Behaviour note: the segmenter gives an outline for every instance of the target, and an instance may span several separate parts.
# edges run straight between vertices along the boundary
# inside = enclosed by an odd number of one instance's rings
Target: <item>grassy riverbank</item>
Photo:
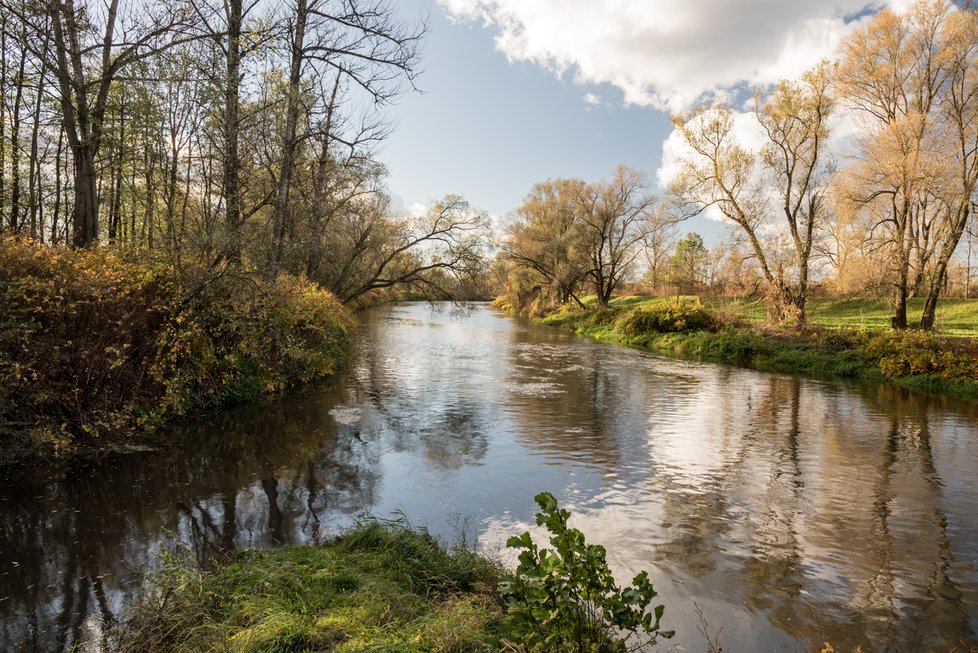
[[[807,304],[808,319],[812,326],[828,329],[889,329],[893,312],[892,304],[884,299],[872,298],[839,298],[817,297],[809,300]],[[943,298],[938,305],[937,322],[939,332],[943,335],[954,337],[978,338],[978,299]],[[753,324],[762,324],[768,320],[765,303],[761,300],[744,300],[721,297],[702,297],[702,303],[718,314]],[[908,320],[911,324],[918,323],[923,310],[924,298],[909,298],[908,303]],[[668,298],[652,298],[633,298],[639,302],[668,301]]]
[[[133,435],[149,433],[173,419],[255,399],[330,376],[348,351],[353,319],[336,298],[299,278],[281,276],[271,284],[257,275],[226,265],[188,266],[132,256],[109,248],[74,250],[0,238],[0,463],[35,458],[62,458],[82,452],[127,447]]]
[[[544,324],[569,329],[600,341],[644,347],[663,354],[721,363],[733,364],[761,370],[794,373],[824,378],[841,378],[892,382],[915,390],[946,393],[978,400],[978,341],[972,338],[908,331],[903,333],[880,328],[851,328],[844,317],[851,316],[855,308],[839,301],[812,308],[823,324],[830,323],[834,327],[817,326],[801,331],[777,330],[738,316],[732,304],[685,298],[622,297],[614,299],[608,308],[602,309],[592,304],[585,308],[565,307],[538,319]],[[978,318],[959,306],[954,308],[960,312],[959,331],[968,333]],[[869,308],[863,305],[863,315]]]
[[[308,546],[270,550],[239,550],[229,559],[206,571],[179,566],[163,575],[156,600],[140,609],[121,636],[119,650],[145,653],[213,651],[235,652],[256,651],[413,651],[472,652],[497,650],[490,642],[502,614],[498,585],[500,569],[496,564],[463,548],[447,549],[425,533],[390,524],[370,523],[357,527],[335,541],[323,546]]]
[[[155,595],[145,600],[115,634],[119,653],[221,651],[226,653],[268,651],[384,651],[392,653],[476,653],[480,651],[626,653],[641,646],[643,651],[675,633],[660,628],[665,606],[652,604],[657,595],[645,571],[638,573],[629,586],[619,586],[608,566],[604,546],[588,544],[582,532],[569,526],[570,512],[560,508],[552,493],[538,493],[536,523],[549,531],[552,549],[538,547],[528,531],[508,539],[507,546],[520,551],[517,568],[506,571],[497,563],[462,546],[447,548],[424,531],[412,530],[403,522],[365,522],[325,545],[288,548],[271,551],[237,550],[230,559],[203,571],[179,561],[159,576]]]

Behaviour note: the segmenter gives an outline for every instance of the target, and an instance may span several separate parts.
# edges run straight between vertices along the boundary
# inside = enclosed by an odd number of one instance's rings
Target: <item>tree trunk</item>
[[[243,17],[243,0],[228,0],[225,5],[227,16],[226,76],[224,82],[224,132],[223,189],[228,240],[226,258],[230,263],[240,263],[243,244],[243,231],[240,191],[240,157],[239,153],[241,58],[241,33]]]
[[[72,151],[75,176],[72,244],[77,247],[88,247],[98,240],[97,177],[95,167],[95,152],[90,144],[72,145]]]
[[[908,327],[907,312],[907,301],[909,294],[910,254],[910,246],[907,232],[910,225],[910,210],[905,201],[901,207],[893,206],[893,222],[895,229],[895,243],[897,251],[899,268],[897,272],[898,278],[895,299],[895,314],[891,321],[892,329],[904,330]]]
[[[269,281],[273,281],[284,258],[284,245],[288,213],[288,205],[297,144],[296,139],[300,109],[301,73],[304,56],[303,50],[306,24],[308,14],[306,0],[297,0],[294,40],[292,45],[288,91],[286,124],[283,142],[281,167],[273,224],[274,229],[272,250],[266,275]]]
[[[118,147],[114,161],[110,164],[110,188],[111,198],[109,204],[109,213],[108,236],[110,242],[114,243],[119,235],[119,231],[121,216],[121,195],[123,172],[123,164],[126,148],[126,109],[125,94],[122,95],[119,122]]]
[[[42,167],[39,158],[39,135],[41,120],[42,101],[44,89],[45,74],[46,70],[42,68],[38,81],[35,100],[29,160],[30,167],[29,172],[29,209],[30,233],[32,238],[37,238],[39,233],[41,242],[44,240],[42,223],[38,232],[38,210],[42,202],[40,186],[40,180]],[[45,38],[44,50],[47,51],[47,38]]]
[[[313,280],[318,270],[321,259],[321,237],[325,219],[327,199],[327,183],[330,169],[332,165],[329,149],[333,114],[340,83],[340,78],[337,74],[326,110],[326,115],[322,130],[319,158],[317,162],[314,189],[314,204],[312,208],[310,239],[307,248],[307,259],[306,274],[308,279]]]
[[[926,330],[931,330],[935,327],[936,319],[936,310],[940,294],[944,286],[943,280],[946,280],[947,272],[947,261],[942,257],[937,264],[937,270],[927,288],[927,292],[923,311],[920,322],[920,328]]]
[[[151,148],[147,146],[145,157],[146,208],[144,222],[147,234],[147,249],[152,250],[154,246],[155,197],[155,193],[153,169],[155,159],[154,154]]]
[[[115,180],[112,198],[112,202],[110,206],[109,229],[109,241],[114,243],[119,235],[121,222],[121,197],[123,170],[122,161],[123,153],[120,149],[117,166],[114,174]]]
[[[5,173],[6,169],[6,150],[2,142],[6,126],[6,107],[7,101],[6,94],[7,64],[7,12],[3,11],[0,15],[0,229],[3,229],[6,183]]]
[[[19,137],[21,117],[21,107],[23,96],[24,78],[27,54],[27,31],[25,26],[22,36],[20,61],[14,83],[15,89],[10,135],[11,171],[11,197],[9,223],[12,231],[19,232],[22,228],[20,215],[21,193],[20,154]]]
[[[973,241],[974,239],[969,232],[967,255],[966,262],[965,298],[970,298],[971,294],[972,259],[973,249]]]
[[[62,196],[62,161],[64,150],[64,129],[59,130],[59,137],[55,160],[55,196],[52,214],[52,222],[50,234],[50,242],[57,245],[58,239],[59,214],[61,206]]]
[[[907,303],[908,295],[907,276],[904,271],[901,275],[901,283],[898,284],[895,303],[895,314],[890,323],[894,329],[905,330],[908,324],[907,317]]]
[[[168,250],[173,251],[176,247],[176,233],[175,220],[177,196],[178,162],[178,149],[171,141],[171,149],[169,155],[169,159],[166,163],[167,169],[167,178],[165,188],[167,243]]]
[[[934,271],[927,280],[924,311],[921,318],[920,327],[926,330],[930,330],[934,328],[936,317],[936,307],[941,293],[947,282],[947,273],[952,257],[957,249],[970,221],[973,216],[971,210],[971,196],[975,185],[969,182],[975,177],[966,177],[964,199],[949,219],[948,229],[942,241],[940,253],[934,266]],[[970,267],[970,248],[969,250],[969,269]],[[970,268],[967,273],[970,277]]]

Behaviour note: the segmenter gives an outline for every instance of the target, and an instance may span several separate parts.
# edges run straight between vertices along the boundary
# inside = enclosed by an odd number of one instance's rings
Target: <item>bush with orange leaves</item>
[[[119,437],[151,429],[167,419],[261,396],[329,376],[347,351],[353,324],[350,314],[333,295],[299,278],[281,277],[274,285],[224,266],[203,270],[179,270],[169,264],[132,260],[108,248],[72,250],[0,238],[0,459],[27,453],[60,454],[88,446],[117,442]]]

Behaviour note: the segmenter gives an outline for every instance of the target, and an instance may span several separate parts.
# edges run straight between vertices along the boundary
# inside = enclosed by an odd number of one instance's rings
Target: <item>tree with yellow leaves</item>
[[[755,115],[766,137],[765,144],[757,154],[738,142],[733,111],[722,104],[697,109],[687,115],[674,118],[674,122],[692,153],[683,162],[680,174],[672,185],[671,190],[683,215],[690,217],[713,207],[738,226],[745,236],[768,287],[768,296],[778,323],[804,322],[806,301],[809,293],[810,264],[816,239],[828,212],[826,198],[828,174],[824,144],[828,137],[828,121],[834,106],[830,90],[833,68],[826,63],[803,75],[800,81],[781,81],[767,98],[756,96]],[[786,254],[783,242],[789,243]]]
[[[878,13],[867,26],[852,33],[844,44],[838,86],[844,101],[862,117],[865,136],[859,141],[859,158],[844,171],[850,203],[871,218],[871,238],[889,253],[889,276],[895,289],[893,327],[907,328],[907,298],[915,293],[926,297],[920,327],[928,329],[934,326],[937,303],[945,284],[948,267],[969,221],[973,219],[972,202],[978,179],[978,20],[973,10],[957,7],[946,0],[918,0],[902,14],[887,9]]]

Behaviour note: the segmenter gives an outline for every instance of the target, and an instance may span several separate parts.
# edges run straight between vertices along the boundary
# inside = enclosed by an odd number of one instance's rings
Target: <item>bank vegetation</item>
[[[890,379],[909,385],[975,395],[978,326],[974,258],[978,235],[975,205],[978,176],[978,11],[942,0],[918,0],[901,11],[882,9],[844,39],[834,60],[826,60],[798,77],[756,90],[754,96],[706,102],[673,116],[674,131],[668,141],[658,179],[667,186],[662,197],[653,196],[645,173],[621,165],[607,180],[557,179],[536,184],[508,221],[494,272],[501,288],[496,305],[590,334],[708,360],[826,376]],[[725,234],[712,245],[683,226],[699,215],[725,224]],[[848,305],[872,306],[871,326],[858,318],[833,323],[832,308]],[[615,295],[642,295],[657,298],[625,310]],[[751,317],[723,315],[729,305],[754,306]],[[888,312],[881,320],[876,307],[885,303]]]

